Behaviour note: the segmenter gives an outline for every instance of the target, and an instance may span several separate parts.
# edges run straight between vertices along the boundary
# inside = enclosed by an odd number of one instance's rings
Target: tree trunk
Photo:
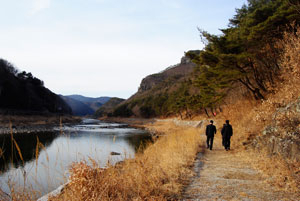
[[[221,114],[223,112],[221,107],[219,105],[219,110]]]
[[[210,117],[206,108],[204,108],[205,112],[208,117]]]
[[[247,83],[241,79],[238,80],[241,82],[245,87],[246,85],[246,88],[250,90],[254,96],[255,99],[258,100],[265,99],[263,95],[261,94],[259,89],[258,88],[254,88],[254,89]]]

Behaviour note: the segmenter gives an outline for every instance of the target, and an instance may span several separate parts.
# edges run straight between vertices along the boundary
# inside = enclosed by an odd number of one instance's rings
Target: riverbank
[[[126,118],[114,117],[111,117],[107,118],[103,118],[99,120],[110,122],[114,122],[119,123],[126,124],[130,127],[142,129],[144,129],[154,136],[164,135],[165,133],[169,133],[172,131],[176,131],[180,127],[181,129],[186,128],[201,128],[202,126],[207,120],[180,120],[176,118],[163,119],[155,118],[148,119],[140,118]],[[170,124],[175,126],[174,128],[165,125]]]
[[[76,125],[71,125],[63,126],[61,135],[57,129],[49,133],[26,134],[14,135],[11,142],[11,135],[2,135],[0,140],[4,154],[1,161],[0,170],[0,185],[2,190],[7,193],[12,195],[13,200],[35,200],[57,188],[68,181],[68,172],[69,168],[73,163],[85,160],[90,162],[90,159],[95,160],[100,167],[106,167],[107,163],[113,165],[122,161],[126,158],[133,158],[137,152],[140,152],[139,146],[151,142],[151,137],[148,132],[140,129],[134,129],[122,124],[111,123],[102,122],[90,119],[83,119],[83,121]],[[10,152],[12,145],[14,150]],[[10,163],[13,159],[14,164]]]
[[[177,199],[182,192],[186,183],[193,174],[192,168],[196,154],[201,149],[200,144],[204,143],[200,139],[199,128],[187,126],[177,126],[173,121],[147,120],[148,124],[143,120],[131,120],[129,122],[123,119],[121,123],[127,123],[131,125],[130,122],[137,121],[147,130],[152,129],[165,134],[160,137],[152,144],[148,144],[146,149],[142,153],[138,153],[134,159],[127,159],[123,162],[115,166],[108,165],[106,169],[100,168],[95,162],[92,166],[85,162],[75,163],[70,170],[71,175],[69,179],[69,183],[58,196],[49,198],[48,200],[150,200],[160,200]]]
[[[12,132],[11,131],[15,134],[38,133],[47,132],[53,131],[53,128],[56,127],[60,126],[62,124],[75,124],[81,122],[82,119],[80,117],[70,116],[46,115],[44,116],[30,116],[24,115],[26,116],[18,115],[0,115],[0,135],[3,134],[9,134]]]
[[[148,127],[148,125],[154,124],[157,120],[153,118],[149,119],[139,118],[129,118],[111,117],[105,117],[103,118],[99,118],[99,120],[106,122],[115,123],[119,123],[126,124],[131,127],[136,128],[144,129]]]

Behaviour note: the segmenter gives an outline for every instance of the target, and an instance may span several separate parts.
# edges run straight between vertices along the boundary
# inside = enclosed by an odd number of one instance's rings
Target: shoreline
[[[41,133],[52,132],[55,127],[58,127],[62,125],[70,125],[80,123],[82,119],[81,117],[71,116],[60,116],[56,115],[44,116],[30,116],[10,115],[0,115],[0,135],[10,135],[11,133],[16,134],[20,134]]]
[[[100,118],[102,119],[97,119],[104,122],[115,123],[120,123],[127,124],[129,128],[130,127],[149,131],[152,137],[156,137],[160,135],[161,133],[157,130],[151,131],[151,129],[149,129],[149,124],[153,125],[153,124],[158,121],[155,119],[151,119],[133,118]],[[52,197],[59,196],[62,192],[63,194],[64,189],[67,188],[68,184],[70,181],[67,182],[61,185],[57,188],[50,192],[37,199],[37,201],[47,201]],[[113,166],[115,167],[119,165],[120,166],[118,163]],[[123,162],[125,161],[120,161]]]
[[[176,119],[149,119],[127,118],[102,118],[101,121],[107,122],[124,123],[131,127],[148,130],[156,142],[156,144],[148,147],[145,152],[132,160],[124,160],[120,166],[112,166],[106,169],[105,173],[101,171],[101,179],[96,181],[97,183],[106,182],[106,176],[111,179],[117,179],[125,175],[127,178],[135,178],[134,173],[132,173],[132,168],[136,169],[140,174],[141,177],[151,179],[147,177],[150,171],[158,175],[161,181],[173,174],[179,178],[171,181],[172,185],[180,186],[184,185],[180,182],[184,178],[190,177],[188,173],[184,175],[178,173],[179,169],[184,172],[190,172],[190,166],[194,161],[194,154],[198,149],[198,140],[199,136],[197,130],[199,125],[199,121],[180,121]],[[84,173],[87,174],[85,178],[89,178],[83,183],[71,182],[71,185],[64,185],[53,191],[39,198],[38,201],[55,200],[60,200],[64,199],[71,200],[64,196],[68,196],[68,192],[72,192],[72,188],[75,186],[80,186],[80,188],[88,188],[89,182],[93,182],[88,174],[95,176],[95,171],[99,171],[97,169],[87,169],[88,171]],[[170,165],[170,163],[166,163],[174,154],[178,154],[182,159]],[[109,185],[111,188],[116,189],[118,185],[114,187],[114,183],[105,183],[105,185]],[[162,163],[158,165],[153,165],[152,162],[158,160]],[[160,174],[162,167],[165,173],[169,172],[171,174]],[[182,140],[178,141],[179,136],[186,136]],[[163,196],[170,197],[169,192]],[[160,138],[160,134],[167,137]],[[160,154],[165,151],[166,156]],[[173,189],[175,194],[173,196],[179,193]],[[184,161],[186,165],[182,165],[182,160]],[[163,184],[160,184],[161,188],[164,189]],[[144,178],[140,181],[143,185]],[[160,171],[152,170],[158,168]],[[153,178],[155,184],[157,180]],[[118,183],[123,181],[122,178]],[[146,189],[153,187],[145,187]],[[161,194],[157,198],[161,198]],[[162,160],[162,155],[165,159]],[[152,188],[157,188],[156,185]],[[182,149],[186,151],[179,151]]]
[[[114,123],[124,123],[128,125],[130,127],[142,129],[145,129],[147,124],[154,124],[157,120],[158,119],[150,118],[152,119],[140,118],[128,118],[110,117],[107,117],[103,118],[99,118],[97,119],[105,122]]]
[[[181,121],[174,118],[170,119],[151,119],[131,118],[108,118],[104,119],[98,119],[105,122],[124,123],[126,124],[130,127],[147,130],[152,136],[154,140],[157,140],[161,135],[165,135],[165,134],[169,129],[170,131],[170,127],[167,127],[167,130],[164,129],[165,125],[170,123],[173,125],[184,127],[194,127],[194,128],[199,126],[199,121]],[[13,134],[18,133],[22,134],[25,132],[21,132],[25,130],[29,131],[26,133],[32,133],[37,131],[40,132],[46,132],[51,130],[52,131],[55,126],[59,127],[59,124],[46,124],[42,125],[36,125],[16,126],[16,128],[13,128]],[[51,197],[52,196],[59,195],[66,186],[67,185],[64,185],[59,187],[55,190],[54,191],[44,195],[37,200],[48,200],[49,196]],[[10,133],[10,130],[7,130],[8,134]],[[69,124],[71,123],[64,123],[64,125]],[[0,133],[1,135],[1,131],[0,129]]]

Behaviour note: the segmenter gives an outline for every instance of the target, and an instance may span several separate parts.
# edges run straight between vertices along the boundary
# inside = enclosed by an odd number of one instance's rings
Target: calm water
[[[150,135],[145,131],[137,129],[129,128],[121,124],[104,123],[96,120],[86,119],[79,125],[67,127],[63,127],[62,131],[58,128],[50,133],[44,133],[15,135],[14,138],[22,152],[23,162],[20,158],[15,144],[11,145],[11,136],[0,136],[0,147],[4,151],[4,155],[0,160],[0,187],[4,192],[9,193],[11,187],[20,188],[25,188],[38,192],[37,197],[53,190],[62,184],[66,182],[68,175],[68,170],[71,164],[78,161],[85,160],[89,162],[91,158],[99,163],[101,167],[105,167],[108,162],[112,164],[134,156],[140,145],[151,139]],[[37,142],[43,144],[38,148],[39,152],[36,157]],[[111,155],[111,152],[117,152],[121,155]]]

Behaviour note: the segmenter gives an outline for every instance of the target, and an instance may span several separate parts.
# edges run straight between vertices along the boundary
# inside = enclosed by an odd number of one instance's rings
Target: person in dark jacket
[[[226,120],[226,122],[223,126],[222,131],[221,129],[222,139],[222,143],[226,150],[226,151],[230,150],[230,141],[232,134],[233,136],[233,131],[232,127],[229,123],[229,120]]]
[[[216,134],[216,126],[213,125],[213,120],[211,120],[209,126],[208,124],[206,128],[207,144],[207,149],[208,147],[211,151],[212,150],[213,144],[214,135]]]

